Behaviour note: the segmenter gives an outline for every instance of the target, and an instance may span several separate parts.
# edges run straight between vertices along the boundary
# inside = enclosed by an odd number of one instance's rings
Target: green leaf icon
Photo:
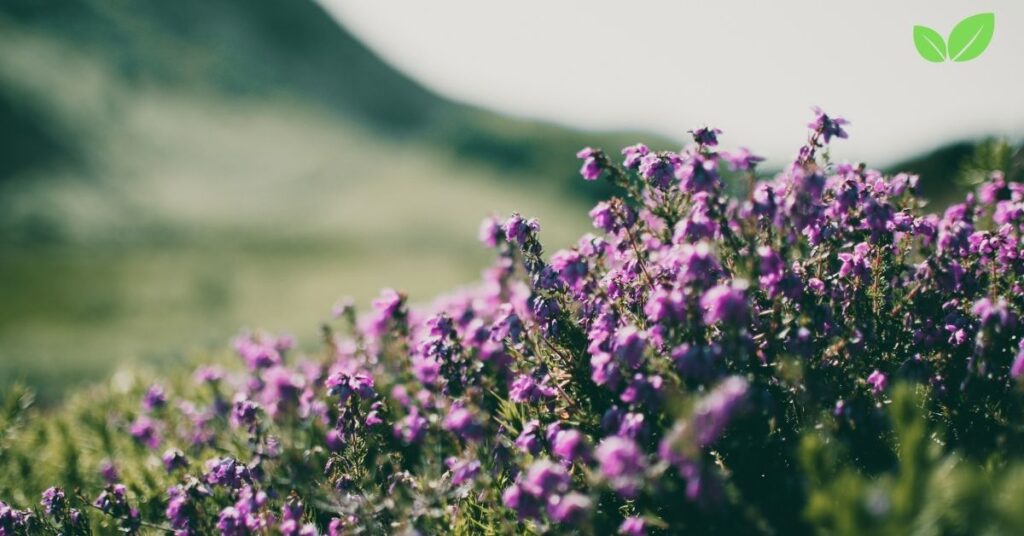
[[[978,57],[984,52],[990,43],[994,34],[995,18],[994,13],[981,13],[964,19],[953,28],[948,39],[948,51],[950,59],[957,62],[965,62]]]
[[[924,26],[914,26],[913,31],[914,42],[918,52],[924,59],[930,62],[944,62],[946,58],[946,45],[943,39],[939,33],[932,29]]]

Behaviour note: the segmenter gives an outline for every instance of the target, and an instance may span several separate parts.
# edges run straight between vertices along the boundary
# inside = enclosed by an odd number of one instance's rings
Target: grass
[[[43,400],[54,400],[74,385],[104,378],[121,362],[165,363],[186,358],[190,353],[223,347],[241,327],[289,331],[312,343],[335,298],[350,293],[365,305],[385,285],[407,290],[414,301],[428,300],[436,293],[474,280],[491,256],[475,239],[478,222],[489,213],[516,210],[542,219],[545,241],[553,247],[567,244],[588,226],[584,204],[560,188],[489,166],[468,164],[423,146],[373,136],[315,106],[288,97],[231,99],[198,90],[145,88],[126,91],[119,78],[73,50],[56,47],[52,42],[9,36],[3,59],[34,57],[43,61],[3,61],[0,77],[19,80],[47,108],[80,124],[106,125],[89,132],[93,152],[85,171],[56,171],[0,185],[5,210],[0,227],[0,391],[21,378],[38,390]],[[80,91],[69,85],[73,79],[87,80]],[[577,166],[569,153],[566,168]]]

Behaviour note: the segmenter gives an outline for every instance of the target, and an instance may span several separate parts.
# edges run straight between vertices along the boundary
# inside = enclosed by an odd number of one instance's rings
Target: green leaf
[[[946,57],[946,45],[943,39],[939,33],[932,29],[924,26],[914,26],[913,31],[914,43],[919,53],[925,60],[936,63],[945,61]]]
[[[948,48],[949,56],[953,61],[962,62],[971,60],[981,55],[989,45],[994,35],[995,17],[993,13],[981,13],[964,19],[953,28],[948,39]]]

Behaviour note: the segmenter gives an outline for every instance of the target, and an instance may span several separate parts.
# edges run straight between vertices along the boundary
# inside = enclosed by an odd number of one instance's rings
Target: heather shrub
[[[941,216],[927,212],[914,175],[885,176],[864,166],[830,162],[827,147],[846,134],[846,122],[816,109],[807,140],[792,163],[770,180],[758,175],[759,158],[746,149],[719,151],[718,129],[693,130],[693,143],[678,152],[655,152],[640,144],[623,149],[621,162],[597,148],[579,151],[584,181],[607,180],[620,192],[589,212],[596,230],[571,247],[544,254],[538,222],[518,215],[484,220],[479,238],[497,257],[478,284],[416,307],[402,293],[386,289],[364,314],[343,300],[334,307],[319,351],[300,352],[289,338],[258,331],[237,336],[233,358],[217,358],[193,371],[162,375],[120,374],[110,385],[71,395],[58,410],[32,410],[27,391],[10,392],[0,420],[0,535],[113,533],[240,534],[492,534],[496,533],[963,534],[1024,532],[1024,467],[1021,463],[1024,281],[1024,187],[996,172]],[[738,181],[727,192],[722,177],[727,168]]]

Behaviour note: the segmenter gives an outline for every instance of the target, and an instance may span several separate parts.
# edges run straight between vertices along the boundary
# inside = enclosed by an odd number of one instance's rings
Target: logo
[[[915,26],[913,30],[914,43],[920,56],[929,62],[940,63],[949,60],[956,62],[964,62],[972,60],[978,57],[987,49],[994,35],[995,21],[995,13],[981,13],[966,18],[959,22],[952,30],[949,35],[948,40],[944,41],[941,35],[933,29],[923,26]]]

